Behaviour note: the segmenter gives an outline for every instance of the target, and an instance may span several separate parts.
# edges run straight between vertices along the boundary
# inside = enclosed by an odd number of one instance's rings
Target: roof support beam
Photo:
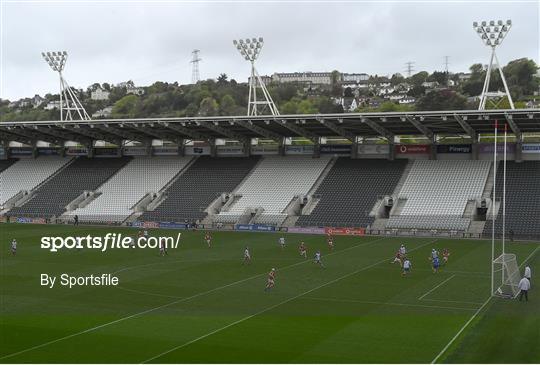
[[[522,137],[522,133],[520,129],[514,121],[513,118],[513,116],[508,114],[509,113],[505,113],[505,118],[508,123],[510,127],[517,139],[521,141]]]
[[[89,142],[89,139],[85,137],[81,138],[78,136],[71,133],[67,133],[57,129],[56,130],[51,128],[43,127],[38,127],[36,126],[33,128],[41,133],[62,139],[66,141],[71,141],[80,142],[84,144]]]
[[[0,139],[6,141],[12,141],[21,143],[31,145],[34,143],[33,139],[25,136],[17,135],[19,134],[14,134],[9,131],[4,130],[0,130]],[[3,146],[6,147],[8,146]]]
[[[408,121],[417,129],[429,139],[430,143],[434,143],[434,133],[428,128],[422,124],[414,118],[408,115],[404,118]]]
[[[175,123],[163,122],[158,122],[162,125],[171,130],[179,133],[192,139],[197,140],[207,140],[211,137],[205,136],[197,132],[183,126],[179,125]]]
[[[454,114],[454,116],[455,120],[459,123],[462,128],[473,140],[473,141],[476,140],[477,135],[475,131],[469,124],[466,120],[466,116],[464,117],[461,116],[457,114]]]
[[[318,144],[319,142],[320,136],[317,135],[290,121],[284,120],[279,120],[280,124],[284,127],[292,131],[297,134],[306,138],[312,141],[313,143]]]
[[[151,139],[158,139],[163,140],[174,141],[175,139],[175,135],[173,134],[166,133],[148,128],[138,127],[140,126],[130,124],[129,127],[136,130],[141,133],[147,135],[151,137]]]
[[[33,130],[28,128],[16,128],[18,129],[13,129],[7,132],[15,135],[19,135],[27,138],[33,142],[42,141],[57,145],[62,143],[66,140],[59,138],[54,138],[48,135],[44,135]]]
[[[247,139],[247,137],[243,135],[240,135],[234,132],[220,126],[214,123],[205,121],[198,121],[195,123],[199,123],[202,126],[208,129],[218,133],[225,137],[230,138],[236,140],[242,141]]]
[[[340,136],[345,138],[349,140],[353,143],[357,142],[356,141],[356,136],[343,128],[333,121],[321,118],[317,118],[317,119],[320,123],[339,135]],[[340,118],[339,117],[338,122],[342,122],[343,120],[344,119]]]
[[[394,143],[394,134],[390,131],[376,122],[370,119],[366,118],[362,118],[361,121],[366,124],[372,129],[388,140],[389,143]]]
[[[118,138],[119,137],[114,136],[113,138],[111,134],[107,135],[103,134],[105,133],[100,133],[96,132],[89,128],[81,128],[80,126],[77,125],[73,126],[62,126],[62,129],[63,128],[72,132],[72,133],[87,137],[94,140],[102,140],[110,142],[115,142]]]
[[[259,126],[251,121],[237,120],[234,122],[241,126],[264,137],[275,141],[279,143],[283,138],[283,136]]]
[[[134,134],[129,131],[130,130],[124,129],[118,129],[110,125],[105,126],[96,124],[95,125],[91,124],[90,126],[91,128],[99,130],[103,132],[112,134],[118,136],[121,140],[128,139],[135,141],[142,142],[146,142],[148,138],[146,136]]]

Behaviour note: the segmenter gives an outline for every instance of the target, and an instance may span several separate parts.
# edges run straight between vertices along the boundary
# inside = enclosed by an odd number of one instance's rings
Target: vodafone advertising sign
[[[395,150],[396,154],[426,154],[430,153],[430,150],[431,146],[429,145],[405,145],[401,144],[403,145],[397,145],[395,146]]]

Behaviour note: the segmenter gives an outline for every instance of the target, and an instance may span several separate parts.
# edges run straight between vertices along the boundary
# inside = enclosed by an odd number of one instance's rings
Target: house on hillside
[[[110,92],[105,90],[100,87],[99,87],[92,91],[91,94],[91,99],[94,100],[108,100],[110,95]]]

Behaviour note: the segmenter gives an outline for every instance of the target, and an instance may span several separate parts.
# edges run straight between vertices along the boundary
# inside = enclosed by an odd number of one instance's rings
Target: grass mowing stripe
[[[417,299],[420,300],[421,300],[428,295],[443,285],[457,275],[453,274],[442,282],[437,285],[424,294]]]
[[[109,326],[121,322],[147,314],[155,311],[161,309],[209,294],[244,282],[258,278],[267,274],[266,272],[215,288],[203,292],[152,308],[112,321],[81,331],[53,340],[22,350],[0,357],[0,360],[6,359],[56,343],[65,340],[81,335]],[[325,256],[337,254],[348,251],[355,248],[361,247],[386,239],[385,237],[366,242],[337,251],[331,253]],[[282,270],[310,262],[312,260],[302,260],[302,261],[280,268]]]
[[[489,302],[493,296],[490,295],[482,305],[473,315],[461,328],[456,334],[439,353],[431,362],[431,364],[435,364],[461,334],[486,306]],[[519,266],[520,269],[528,260],[533,257],[536,252],[540,249],[540,246],[535,248],[532,252]]]
[[[352,303],[367,304],[384,305],[397,306],[416,307],[425,308],[442,309],[459,310],[474,311],[477,309],[475,308],[453,307],[432,305],[428,305],[408,303],[385,302],[371,301],[367,301],[348,299],[320,298],[322,297],[305,297],[304,299],[319,301],[335,302]]]
[[[269,307],[233,322],[192,340],[163,352],[141,362],[142,364],[147,363],[172,352],[187,346],[234,326],[280,306],[295,300],[312,292],[352,276],[376,266],[382,263],[387,262],[388,258],[386,258],[369,265],[320,285]],[[438,241],[436,239],[409,250],[411,252]]]

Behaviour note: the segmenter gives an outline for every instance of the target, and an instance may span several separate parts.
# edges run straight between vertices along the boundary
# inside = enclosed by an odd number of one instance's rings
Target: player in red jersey
[[[449,250],[447,249],[449,248],[444,248],[443,251],[443,260],[445,265],[448,261],[450,254]]]
[[[212,237],[210,233],[208,232],[206,233],[204,238],[208,246],[209,249],[211,246]]]
[[[265,288],[265,291],[267,291],[273,288],[275,284],[275,275],[276,271],[275,268],[272,268],[268,275],[267,284]]]
[[[394,260],[390,262],[391,264],[396,263],[396,262],[400,264],[401,267],[402,263],[402,256],[400,251],[399,249],[396,253]]]
[[[307,259],[307,248],[304,242],[302,241],[299,247],[299,249],[300,255]]]
[[[327,239],[327,243],[328,245],[330,250],[333,250],[334,246],[334,240],[332,235],[328,234]]]

